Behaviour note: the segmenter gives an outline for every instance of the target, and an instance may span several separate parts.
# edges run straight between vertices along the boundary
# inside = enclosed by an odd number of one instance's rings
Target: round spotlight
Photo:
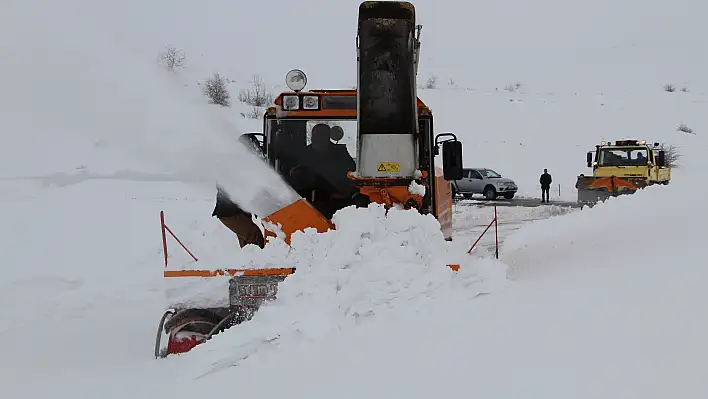
[[[299,92],[299,91],[303,90],[307,83],[307,79],[305,73],[298,69],[293,69],[287,73],[286,78],[286,83],[289,88],[295,92]]]

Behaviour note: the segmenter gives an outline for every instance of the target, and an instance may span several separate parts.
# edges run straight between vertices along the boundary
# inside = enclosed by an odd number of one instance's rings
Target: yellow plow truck
[[[593,168],[592,176],[579,175],[576,184],[578,192],[578,203],[582,206],[586,205],[591,206],[600,201],[604,201],[608,198],[622,195],[633,194],[638,190],[650,185],[659,184],[667,185],[671,178],[671,168],[666,163],[666,154],[659,144],[654,142],[652,147],[643,140],[618,140],[613,143],[602,141],[600,145],[596,145],[596,151],[587,152],[587,166]]]

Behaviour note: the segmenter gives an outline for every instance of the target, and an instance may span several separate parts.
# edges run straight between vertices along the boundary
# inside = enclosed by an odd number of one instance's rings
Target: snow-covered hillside
[[[501,398],[705,398],[708,388],[702,373],[708,317],[703,316],[706,224],[703,153],[708,149],[708,65],[704,2],[686,0],[672,3],[612,2],[510,1],[485,5],[441,0],[416,2],[423,43],[420,85],[436,74],[438,89],[422,89],[419,96],[434,110],[437,131],[455,131],[464,142],[465,165],[489,167],[517,181],[522,195],[537,196],[537,176],[547,167],[565,199],[574,199],[575,176],[585,171],[584,154],[602,139],[634,138],[678,144],[683,157],[670,185],[528,224],[504,239],[499,262],[478,250],[456,275],[444,267],[443,246],[453,258],[462,254],[476,238],[466,223],[487,223],[490,208],[456,209],[456,241],[444,245],[424,217],[377,222],[374,210],[339,215],[346,243],[334,240],[341,233],[301,238],[299,249],[288,256],[305,271],[283,283],[283,298],[250,324],[229,330],[184,356],[152,360],[155,330],[165,304],[158,211],[165,210],[168,225],[204,260],[221,258],[226,265],[244,261],[233,236],[212,217],[215,181],[221,181],[244,206],[261,214],[294,198],[279,177],[235,143],[239,133],[260,129],[259,121],[241,116],[252,108],[236,99],[253,74],[260,73],[273,93],[281,89],[285,72],[296,67],[307,71],[311,88],[354,86],[357,1],[280,2],[266,7],[229,2],[102,1],[10,2],[0,12],[0,139],[0,211],[3,264],[0,285],[0,385],[3,398],[188,397],[233,393],[258,397],[327,397],[467,395]],[[209,105],[199,85],[216,71],[231,80],[232,107]],[[187,67],[171,74],[155,62],[166,43],[185,50]],[[176,245],[170,262],[189,262]],[[693,128],[693,135],[675,131],[681,122]],[[418,252],[400,250],[403,243],[417,243]],[[267,192],[275,201],[260,201]],[[663,91],[669,82],[677,91]]]

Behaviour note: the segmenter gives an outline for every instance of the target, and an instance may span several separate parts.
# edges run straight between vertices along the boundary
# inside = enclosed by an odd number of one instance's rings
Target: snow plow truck
[[[263,218],[266,237],[277,235],[267,226],[280,226],[279,234],[289,244],[292,233],[308,228],[323,232],[334,228],[330,219],[337,210],[349,206],[365,206],[373,202],[387,207],[398,206],[436,216],[446,240],[452,240],[452,197],[451,182],[462,177],[462,145],[453,133],[434,134],[432,112],[417,96],[416,79],[420,54],[420,25],[416,25],[415,6],[408,2],[366,1],[360,4],[358,12],[358,30],[356,39],[358,76],[356,90],[304,90],[308,79],[301,70],[291,70],[285,78],[290,91],[280,93],[264,114],[263,133],[254,141],[264,155],[263,159],[289,182],[300,164],[306,163],[343,195],[321,199],[305,188],[295,188],[302,198]],[[296,270],[285,265],[281,269],[219,270],[164,270],[166,279],[223,277],[229,275],[228,306],[213,308],[195,308],[167,309],[159,323],[155,348],[156,358],[186,352],[223,331],[251,319],[264,301],[275,300],[279,283]],[[321,139],[338,155],[317,162],[305,150]],[[447,265],[454,271],[460,265]]]
[[[593,151],[587,153],[587,167],[593,168],[593,176],[578,175],[576,186],[578,193],[578,202],[582,207],[586,205],[591,207],[598,202],[603,201],[610,197],[633,194],[647,186],[658,184],[667,185],[671,178],[671,169],[666,163],[666,153],[661,148],[659,143],[655,143],[651,146],[647,144],[646,140],[618,140],[613,143],[604,141],[597,145],[593,156]]]

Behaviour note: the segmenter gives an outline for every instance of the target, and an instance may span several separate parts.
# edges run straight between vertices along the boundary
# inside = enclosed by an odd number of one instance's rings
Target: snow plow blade
[[[591,207],[598,202],[603,202],[611,197],[616,197],[622,195],[630,195],[635,193],[646,186],[646,182],[644,178],[621,177],[612,176],[608,177],[579,176],[576,185],[578,192],[578,202],[581,206],[586,205]]]
[[[321,233],[334,228],[330,220],[320,213],[311,203],[304,199],[301,199],[277,211],[263,219],[265,227],[265,237],[275,237],[279,235],[283,238],[286,243],[290,244],[291,235],[297,231],[301,231],[307,228],[314,228]]]

